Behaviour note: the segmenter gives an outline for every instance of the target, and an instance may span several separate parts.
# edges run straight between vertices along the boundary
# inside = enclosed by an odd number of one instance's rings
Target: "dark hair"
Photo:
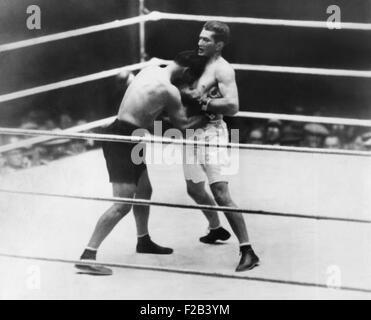
[[[183,67],[187,67],[188,68],[188,72],[191,76],[195,78],[195,80],[199,78],[202,74],[204,71],[208,58],[203,56],[199,56],[195,50],[186,50],[188,51],[183,51],[177,54],[174,60],[174,62]]]
[[[222,22],[218,21],[209,21],[204,24],[203,29],[205,30],[214,32],[214,39],[216,42],[223,41],[225,45],[228,44],[230,36],[230,29],[228,25]]]

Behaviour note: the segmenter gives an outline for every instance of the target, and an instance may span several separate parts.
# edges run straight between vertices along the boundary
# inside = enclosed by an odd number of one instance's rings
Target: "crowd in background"
[[[261,121],[257,120],[253,121],[245,119],[240,119],[234,122],[238,122],[237,126],[240,127],[240,143],[276,145],[289,146],[318,148],[339,149],[364,151],[371,150],[371,132],[369,128],[365,128],[335,124],[330,125],[326,124],[297,122],[289,121],[282,121],[274,119]],[[233,123],[233,127],[235,127],[236,123]]]
[[[101,104],[106,113],[102,113],[99,109],[92,108],[84,112],[75,108],[60,110],[60,108],[47,109],[34,108],[28,112],[18,121],[13,119],[12,123],[9,126],[23,129],[46,130],[50,131],[67,129],[71,127],[82,125],[88,122],[100,119],[107,116],[111,116],[118,108],[125,92],[134,75],[130,72],[124,70],[117,75],[113,80],[113,90],[110,95],[110,99]],[[54,160],[62,158],[66,156],[75,155],[100,146],[99,142],[88,140],[62,139],[55,139],[45,142],[36,144],[27,148],[19,148],[4,153],[0,153],[0,173],[9,172],[20,169],[46,164]],[[12,143],[16,143],[26,138],[25,136],[12,136],[0,135],[0,146]],[[82,119],[77,114],[84,114],[86,119]]]
[[[367,151],[371,151],[371,133],[370,128],[332,124],[334,125],[293,121],[283,121],[275,119],[256,119],[236,117],[226,118],[229,129],[239,129],[239,143],[289,146]],[[99,142],[86,140],[66,139],[59,138],[47,141],[23,148],[14,149],[0,154],[0,173],[47,164],[52,161],[67,156],[79,154],[99,146]],[[103,116],[94,109],[90,109],[88,113],[83,113],[87,120],[78,118],[76,109],[66,110],[51,113],[43,109],[33,108],[11,126],[26,129],[46,130],[50,131],[67,129],[74,126],[79,126],[91,121],[99,119]],[[109,116],[117,110],[123,95],[133,76],[130,72],[124,71],[115,78],[115,89],[112,100],[107,103],[113,110],[108,110]],[[12,143],[16,143],[28,137],[22,136],[12,136],[0,135],[0,146]],[[303,115],[305,110],[299,106],[295,108],[294,113]],[[311,115],[322,116],[317,113]]]
[[[289,146],[353,150],[371,150],[371,132],[361,127],[338,125],[330,125],[289,121],[283,121],[275,119],[263,120],[240,118],[230,118],[228,124],[230,128],[239,129],[239,135],[240,143]],[[65,139],[55,139],[37,144],[32,147],[16,149],[0,154],[0,173],[36,166],[43,165],[60,158],[81,153],[99,146],[97,142],[87,140]],[[42,112],[33,110],[21,119],[19,128],[24,129],[49,130],[59,130],[85,124],[86,120],[75,120],[67,113],[62,113],[56,119],[49,117]],[[10,143],[16,143],[26,138],[22,136],[12,136],[0,135],[0,146]]]
[[[34,166],[44,165],[52,161],[63,157],[82,153],[97,146],[94,141],[87,140],[65,139],[60,138],[36,144],[32,146],[14,149],[0,154],[0,173],[9,172],[20,169],[27,168]],[[36,110],[32,110],[21,119],[18,127],[21,129],[42,130],[46,130],[50,131],[67,129],[71,127],[86,124],[87,120],[75,120],[67,113],[63,113],[55,119],[42,112]],[[16,144],[26,138],[31,138],[24,136],[14,136],[0,135],[0,147],[7,144]]]

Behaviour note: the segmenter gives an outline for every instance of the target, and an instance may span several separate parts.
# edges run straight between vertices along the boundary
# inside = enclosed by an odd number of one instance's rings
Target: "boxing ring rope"
[[[213,211],[232,212],[245,214],[291,218],[297,218],[315,220],[321,220],[341,222],[354,223],[370,224],[371,220],[367,219],[360,219],[337,217],[333,217],[321,215],[300,214],[276,212],[258,210],[254,210],[246,208],[239,208],[222,206],[202,205],[197,204],[193,205],[163,202],[142,199],[138,199],[117,197],[85,196],[87,195],[60,194],[44,192],[28,191],[15,190],[0,188],[0,193],[47,197],[96,201],[107,202],[148,206],[156,206],[176,208],[186,209],[205,210]]]
[[[203,22],[211,20],[217,20],[228,23],[240,23],[258,25],[280,26],[293,27],[318,28],[340,27],[343,30],[358,30],[371,31],[371,24],[367,23],[340,22],[336,23],[320,21],[292,20],[282,19],[272,19],[245,17],[208,16],[182,14],[166,13],[155,11],[153,11],[148,14],[91,26],[48,35],[14,42],[0,45],[0,53],[8,51],[27,47],[50,42],[88,34],[135,24],[152,21],[167,20],[196,21]]]
[[[27,148],[35,144],[43,143],[54,139],[54,137],[46,136],[40,136],[42,135],[36,137],[23,140],[1,146],[0,147],[0,154],[13,150],[21,148]],[[112,116],[110,117],[98,120],[88,123],[72,127],[67,129],[61,130],[58,132],[65,133],[75,133],[89,130],[106,125],[109,123],[113,122],[116,116]]]
[[[86,260],[76,260],[57,258],[12,254],[0,252],[0,257],[25,260],[29,260],[49,262],[55,262],[69,264],[76,264],[90,266],[100,266],[124,269],[129,269],[149,271],[172,273],[187,275],[205,276],[209,277],[218,278],[234,279],[252,281],[271,283],[278,284],[293,285],[326,289],[350,291],[366,293],[371,293],[371,289],[347,286],[331,286],[319,283],[299,281],[289,280],[285,280],[261,277],[255,277],[215,272],[207,272],[181,268],[174,268],[158,266],[152,266],[133,264],[128,264],[108,262],[90,262]]]
[[[86,133],[76,133],[42,130],[17,129],[0,127],[0,134],[13,135],[26,135],[47,136],[60,138],[79,139],[102,141],[141,143],[160,143],[180,145],[194,145],[206,147],[225,148],[230,148],[246,150],[284,151],[289,152],[295,152],[317,154],[345,155],[352,156],[360,156],[371,157],[371,151],[359,151],[335,149],[327,149],[303,147],[292,147],[286,146],[264,145],[246,144],[234,143],[213,143],[209,142],[180,139],[175,139],[159,137],[147,137],[129,136],[108,134]]]
[[[307,122],[330,124],[338,124],[371,127],[371,120],[365,120],[342,118],[326,117],[304,116],[290,115],[284,114],[264,113],[240,111],[234,117],[248,118],[271,119],[286,120],[290,121]],[[33,145],[49,141],[54,139],[56,135],[51,135],[49,134],[27,139],[20,141],[0,146],[0,154],[13,150],[21,148],[27,148]],[[76,133],[93,129],[107,125],[114,121],[117,116],[112,116],[106,118],[94,121],[87,124],[81,125],[58,131],[60,133]],[[300,151],[312,153],[324,153],[325,149],[317,148],[292,147],[276,146],[270,146],[254,145],[250,144],[251,149],[271,150],[284,151]],[[360,155],[369,155],[368,151],[360,151],[342,150],[327,150],[326,154]],[[14,128],[7,128],[10,130],[14,130]]]
[[[15,92],[8,94],[0,95],[0,103],[17,99],[32,95],[59,89],[113,76],[124,70],[133,71],[138,70],[151,65],[160,65],[169,63],[169,61],[155,58],[153,58],[149,61],[112,69],[84,76],[45,85]],[[311,122],[330,124],[338,124],[371,127],[371,120],[353,119],[346,118],[326,117],[303,116],[269,113],[262,113],[241,111],[234,116],[245,118],[275,119],[292,121]],[[0,153],[23,147],[27,147],[36,143],[51,140],[51,138],[44,138],[40,138],[28,140],[22,142],[18,142],[12,145],[0,146]],[[88,129],[78,128],[76,132],[95,128],[107,124],[112,121],[112,117],[100,120],[100,122],[96,122],[96,126],[89,127]]]
[[[137,24],[144,21],[148,20],[148,17],[144,16],[139,16],[110,22],[77,29],[48,35],[14,42],[0,45],[0,53],[13,50],[32,46],[46,43],[54,41],[66,39],[79,36],[93,33],[122,27]]]
[[[349,118],[327,117],[315,116],[295,115],[275,113],[250,112],[248,111],[240,111],[234,116],[239,117],[246,118],[269,119],[282,120],[286,121],[305,122],[319,123],[328,124],[336,124],[354,126],[371,127],[371,120],[353,119]]]
[[[158,59],[154,58],[149,61],[138,63],[121,67],[103,71],[87,75],[74,78],[53,83],[49,84],[28,89],[22,90],[7,94],[0,95],[0,103],[17,99],[33,95],[51,91],[93,81],[115,76],[124,70],[131,71],[139,70],[145,67],[152,65],[159,65]]]
[[[227,23],[237,23],[246,24],[261,25],[278,26],[293,27],[316,28],[322,28],[329,29],[329,27],[339,27],[345,30],[358,30],[371,31],[371,24],[367,23],[340,22],[336,23],[321,21],[296,20],[280,19],[252,18],[254,17],[238,17],[216,16],[195,15],[187,14],[182,14],[166,13],[154,11],[153,10],[151,18],[153,20],[161,20],[194,21],[204,22],[212,20],[216,20]]]
[[[99,72],[49,84],[5,94],[0,95],[0,103],[9,101],[37,94],[71,86],[97,80],[117,75],[121,70],[129,70],[131,71],[138,70],[150,65],[165,65],[169,63],[169,60],[165,60],[156,58],[153,58],[147,62],[143,62]],[[287,73],[302,74],[321,75],[334,76],[346,76],[371,78],[371,71],[337,69],[315,68],[293,67],[277,66],[259,65],[237,64],[231,64],[237,70],[241,70],[245,71],[249,70],[254,71]]]

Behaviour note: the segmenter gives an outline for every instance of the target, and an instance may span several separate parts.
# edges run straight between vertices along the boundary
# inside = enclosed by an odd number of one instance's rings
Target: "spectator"
[[[5,157],[2,156],[4,155],[0,154],[0,175],[6,172],[6,161]]]
[[[356,150],[361,151],[365,149],[365,147],[361,136],[357,136],[350,142],[345,145],[345,149],[352,150]]]
[[[20,127],[21,129],[30,130],[37,130],[39,128],[37,123],[36,123],[32,121],[26,121],[28,122],[23,122]]]
[[[0,146],[3,145],[5,145],[7,143],[6,140],[5,135],[0,135]]]
[[[92,139],[88,139],[88,140],[83,141],[85,148],[86,149],[88,150],[93,148],[99,146],[99,142],[98,144],[97,141],[96,141]],[[79,120],[76,125],[79,126],[80,126],[84,125],[88,123],[87,121],[82,119],[83,120]],[[87,131],[90,132],[92,131]]]
[[[303,145],[306,147],[318,148],[322,148],[325,137],[329,135],[329,131],[328,130],[324,125],[313,123],[309,123],[304,126],[304,138]]]
[[[365,132],[367,133],[362,134],[361,139],[362,137],[362,141],[363,147],[364,149],[369,151],[370,149],[371,151],[371,131],[369,132]]]
[[[43,115],[43,112],[39,110],[32,110],[27,113],[21,118],[21,122],[20,127],[24,127],[22,126],[29,127],[38,127],[38,122]]]
[[[369,132],[364,133],[361,135],[363,142],[369,141],[367,140],[371,139],[371,131]]]
[[[52,131],[58,129],[58,128],[55,122],[51,119],[48,119],[43,123],[42,128],[43,130],[47,130]]]
[[[63,130],[72,127],[74,124],[73,120],[71,118],[68,114],[64,113],[60,115],[59,120],[59,127]]]
[[[43,143],[43,144],[47,149],[47,153],[48,161],[51,161],[70,154],[72,153],[68,150],[68,146],[71,140],[69,139],[55,139],[57,140],[53,140]]]
[[[331,132],[331,136],[337,136],[339,139],[340,144],[342,144],[346,139],[346,130],[344,125],[340,124],[332,124],[330,132]]]
[[[293,122],[288,124],[283,127],[282,132],[281,145],[290,146],[300,146],[301,142],[303,138],[303,129],[301,123],[297,124],[296,122]]]
[[[30,161],[24,156],[22,150],[18,149],[14,149],[16,150],[13,150],[6,152],[5,156],[6,158],[6,162],[9,167],[15,169],[20,169],[28,167],[31,165]]]
[[[280,120],[274,119],[270,119],[267,124],[265,129],[264,142],[266,144],[275,145],[279,145],[281,140],[281,131],[282,123]]]
[[[263,130],[257,128],[257,129],[252,130],[249,135],[247,142],[251,144],[264,144],[263,137],[264,139]]]
[[[341,143],[339,137],[334,135],[330,135],[332,136],[327,136],[324,141],[324,147],[330,149],[340,149],[341,147]]]
[[[87,147],[93,142],[90,140],[82,140],[72,139],[71,143],[69,144],[68,149],[71,154],[77,154],[85,152],[87,149]],[[83,125],[87,123],[85,120],[79,120],[76,125],[79,126]]]
[[[350,144],[352,144],[355,139],[357,136],[357,127],[353,126],[346,126],[344,130],[343,143],[346,148],[348,148]]]
[[[364,140],[364,144],[363,144],[365,149],[368,151],[371,151],[371,137],[365,141]]]

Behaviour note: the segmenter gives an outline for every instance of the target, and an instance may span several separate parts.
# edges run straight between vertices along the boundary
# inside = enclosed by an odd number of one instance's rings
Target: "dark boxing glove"
[[[190,116],[200,114],[202,105],[200,98],[200,94],[199,94],[198,90],[191,89],[187,88],[182,88],[184,89],[180,89],[181,98],[182,104],[186,107],[187,111],[187,116]]]
[[[214,120],[216,116],[216,115],[207,111],[208,107],[209,104],[212,99],[222,98],[222,94],[221,94],[217,85],[210,88],[205,97],[200,100],[201,102],[201,109],[210,120]]]

